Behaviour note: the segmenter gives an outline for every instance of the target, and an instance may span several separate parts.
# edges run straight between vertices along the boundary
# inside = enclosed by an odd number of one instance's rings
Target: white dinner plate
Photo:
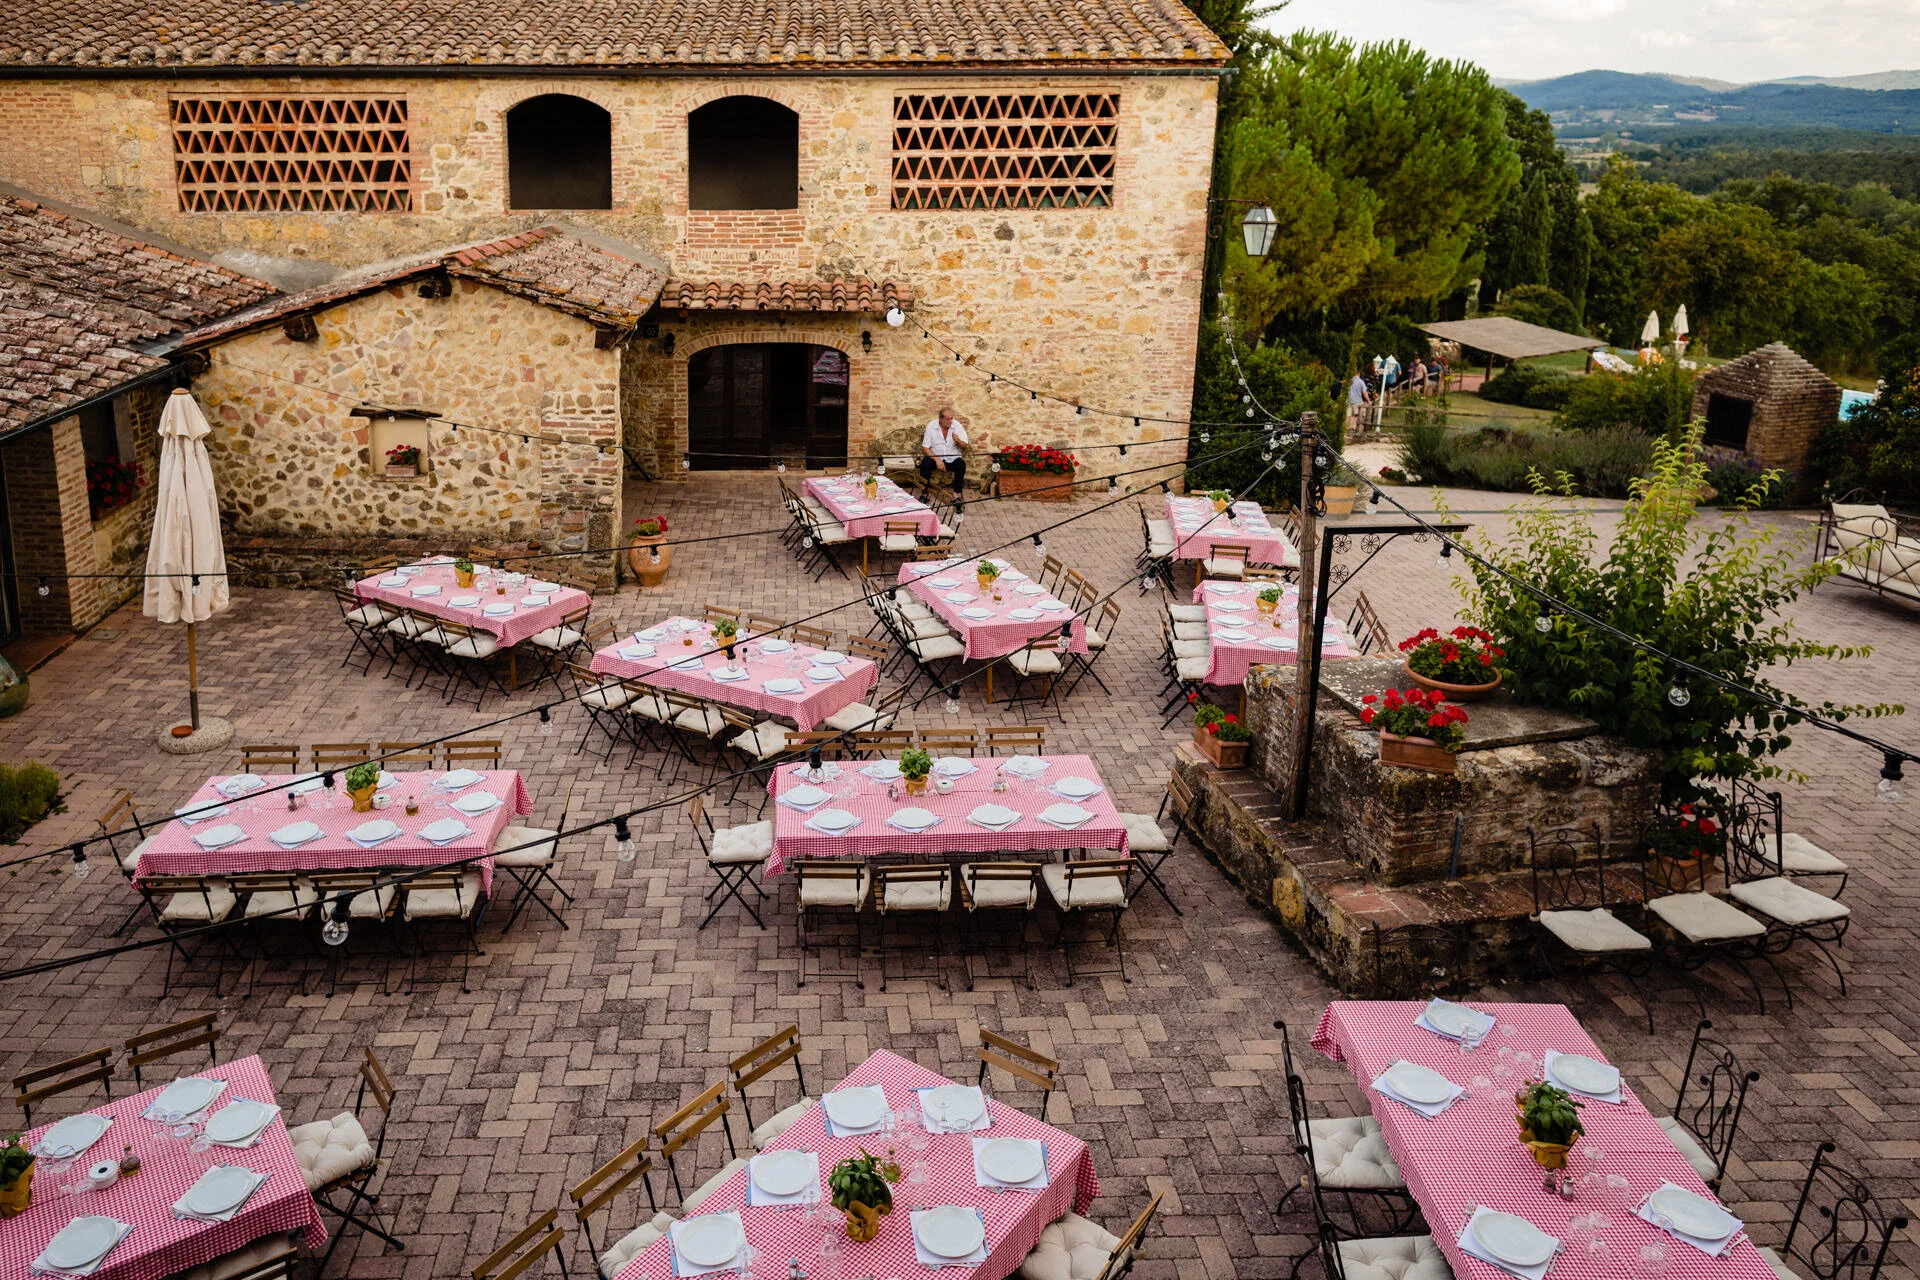
[[[831,682],[843,679],[834,667],[810,667],[807,672],[808,677],[818,682]]]
[[[54,1158],[63,1158],[77,1154],[93,1144],[105,1133],[111,1122],[109,1117],[91,1113],[82,1113],[65,1118],[53,1125],[41,1138],[38,1150]]]
[[[454,818],[444,818],[432,822],[420,831],[421,837],[433,843],[447,842],[470,833],[470,827]]]
[[[1015,593],[1024,596],[1029,596],[1045,595],[1046,589],[1037,583],[1027,582],[1014,587]]]
[[[938,775],[955,778],[971,774],[977,767],[967,760],[959,757],[944,757],[933,762],[932,771]]]
[[[682,1258],[695,1265],[704,1267],[717,1266],[733,1260],[740,1251],[742,1243],[740,1225],[736,1219],[727,1214],[710,1214],[689,1219],[683,1223],[676,1239],[677,1250]]]
[[[395,823],[385,819],[377,819],[363,823],[348,833],[353,838],[363,843],[372,843],[390,838],[398,833],[399,829]]]
[[[1669,1223],[1679,1232],[1709,1242],[1724,1239],[1739,1227],[1739,1222],[1719,1206],[1711,1201],[1678,1187],[1668,1186],[1659,1189],[1648,1200],[1648,1209]]]
[[[987,620],[993,617],[992,610],[976,606],[960,610],[960,616],[977,621]]]
[[[1502,1212],[1488,1211],[1478,1215],[1473,1222],[1472,1230],[1475,1238],[1482,1248],[1503,1262],[1520,1267],[1534,1267],[1552,1258],[1556,1241],[1524,1218]]]
[[[119,1238],[120,1224],[112,1218],[98,1215],[88,1215],[75,1218],[48,1242],[44,1254],[48,1265],[58,1270],[75,1271],[82,1269],[106,1253]]]
[[[1264,647],[1279,650],[1289,650],[1297,648],[1297,638],[1285,636],[1275,636],[1264,639],[1260,642]]]
[[[550,596],[539,594],[530,594],[520,599],[520,604],[529,607],[543,607],[549,604],[551,600]]]
[[[227,816],[232,812],[227,805],[209,805],[204,802],[197,804],[190,804],[175,810],[175,817],[188,825],[211,819]]]
[[[1039,1143],[1028,1140],[1001,1138],[982,1143],[980,1150],[980,1163],[982,1170],[995,1180],[1004,1183],[1019,1184],[1031,1181],[1043,1171],[1043,1160]]]
[[[1445,1001],[1435,1000],[1425,1010],[1427,1021],[1443,1033],[1457,1037],[1468,1031],[1480,1032],[1488,1026],[1488,1016],[1467,1006]]]
[[[863,767],[860,771],[873,780],[884,782],[896,780],[903,776],[897,763],[883,759],[875,761]]]
[[[1083,800],[1100,793],[1102,787],[1088,779],[1076,776],[1068,776],[1059,779],[1053,785],[1054,791],[1072,800]]]
[[[984,1225],[975,1209],[958,1206],[942,1206],[919,1214],[914,1220],[914,1229],[919,1243],[929,1252],[943,1258],[964,1258],[978,1250],[984,1241]]]
[[[1036,601],[1036,607],[1045,612],[1051,613],[1065,611],[1068,607],[1065,603],[1050,597]]]
[[[1007,826],[1019,821],[1022,815],[1015,811],[997,804],[984,804],[973,810],[969,815],[970,820],[982,825],[995,828]]]
[[[1008,615],[1010,619],[1025,621],[1037,620],[1041,615],[1037,610],[1025,608],[1018,608],[1010,611]]]
[[[1229,599],[1219,601],[1215,604],[1214,608],[1231,612],[1243,612],[1250,608],[1247,602],[1240,600]]]
[[[788,1149],[764,1153],[753,1160],[752,1175],[755,1184],[772,1195],[785,1196],[796,1194],[806,1187],[813,1177],[814,1165],[806,1151]]]
[[[272,1108],[260,1102],[248,1099],[236,1099],[209,1117],[205,1127],[205,1134],[211,1141],[224,1143],[243,1142],[261,1130],[274,1114]],[[195,1206],[198,1212],[221,1212],[228,1206],[223,1205],[216,1209],[203,1209]]]
[[[1241,584],[1213,582],[1208,584],[1208,589],[1212,594],[1229,596],[1242,594],[1246,588]]]
[[[976,1122],[984,1113],[984,1099],[979,1089],[957,1084],[947,1084],[930,1089],[921,1095],[924,1108],[929,1108],[938,1119],[950,1125],[967,1125]]]
[[[529,590],[534,593],[549,595],[558,592],[561,588],[560,584],[554,582],[540,581],[535,581],[529,584]]]
[[[438,584],[425,583],[413,585],[410,589],[410,595],[417,598],[431,597],[440,594],[441,588]]]
[[[246,840],[246,832],[236,824],[224,823],[194,834],[193,840],[204,849],[211,850],[222,848]]]
[[[830,798],[829,793],[819,788],[805,784],[789,788],[785,796],[790,805],[805,808],[810,808],[825,801]]]
[[[839,651],[826,650],[814,655],[813,660],[818,665],[836,666],[847,662],[847,655]]]
[[[487,792],[471,792],[460,796],[452,802],[452,807],[467,815],[476,815],[490,811],[500,803],[498,798]]]
[[[712,670],[709,674],[714,680],[722,682],[735,682],[748,679],[750,674],[745,668],[731,665]]]
[[[493,617],[503,617],[512,614],[515,610],[516,606],[509,602],[494,602],[484,606],[482,611],[484,616]]]
[[[437,785],[443,790],[451,791],[460,789],[482,780],[484,775],[474,770],[466,768],[460,768],[451,771],[442,776]]]
[[[930,586],[944,590],[949,590],[959,586],[958,580],[948,577],[935,577],[930,580]]]
[[[786,653],[793,647],[788,641],[775,639],[766,639],[759,642],[762,652],[770,654]]]
[[[257,775],[243,774],[228,777],[216,785],[216,789],[229,798],[233,798],[251,793],[265,785]]]
[[[379,579],[379,585],[391,588],[406,587],[410,582],[410,578],[404,574],[397,574]]]
[[[1090,820],[1094,815],[1090,812],[1072,804],[1056,804],[1048,807],[1039,815],[1042,819],[1057,826],[1068,827],[1076,827]]]
[[[448,604],[453,607],[470,608],[481,604],[481,598],[477,596],[460,596],[449,599]]]
[[[1553,1059],[1550,1071],[1557,1081],[1566,1087],[1581,1093],[1603,1096],[1612,1094],[1621,1081],[1617,1067],[1580,1055],[1561,1054]]]
[[[765,686],[766,692],[778,694],[787,694],[799,692],[803,687],[800,681],[790,678],[777,678],[766,682]]]
[[[1386,1074],[1386,1081],[1404,1100],[1425,1105],[1433,1105],[1445,1102],[1452,1096],[1453,1086],[1449,1080],[1428,1068],[1412,1063],[1403,1062],[1395,1064]]]
[[[620,648],[618,652],[621,657],[630,661],[635,661],[655,656],[655,647],[650,644],[634,644]]]
[[[1224,629],[1215,633],[1217,639],[1225,640],[1231,642],[1242,642],[1251,638],[1250,633],[1237,629]]]
[[[812,819],[820,827],[833,832],[841,831],[851,828],[859,821],[856,816],[839,809],[828,809],[815,814]]]
[[[321,828],[313,822],[304,820],[289,824],[271,833],[271,837],[275,843],[285,846],[297,846],[317,838],[322,834]]]
[[[965,605],[976,598],[973,594],[962,591],[953,591],[942,597],[946,602],[957,605]]]
[[[897,810],[892,816],[894,822],[899,825],[917,831],[928,829],[940,821],[940,816],[916,806]]]
[[[169,1084],[155,1099],[151,1106],[156,1114],[175,1116],[191,1115],[203,1109],[219,1093],[220,1085],[218,1081],[201,1077],[182,1077]]]
[[[869,1089],[862,1088],[827,1092],[822,1099],[824,1109],[835,1125],[844,1130],[854,1130],[867,1128],[879,1122],[886,1110],[886,1104],[881,1095]]]

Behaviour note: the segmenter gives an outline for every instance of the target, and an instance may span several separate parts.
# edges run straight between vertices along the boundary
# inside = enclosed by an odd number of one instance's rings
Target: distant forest
[[[1904,200],[1920,199],[1920,137],[1837,130],[1804,130],[1723,128],[1662,136],[1658,149],[1622,142],[1621,153],[1645,165],[1643,175],[1651,180],[1669,182],[1694,194],[1707,194],[1736,179],[1762,179],[1777,172],[1802,181],[1848,187],[1863,183],[1881,184]]]

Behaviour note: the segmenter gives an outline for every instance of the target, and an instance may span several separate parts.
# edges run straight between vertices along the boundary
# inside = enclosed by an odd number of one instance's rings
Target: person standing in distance
[[[931,484],[936,471],[951,473],[952,490],[956,499],[962,499],[965,476],[965,464],[961,448],[970,442],[964,425],[956,419],[951,406],[941,406],[935,419],[928,423],[923,431],[922,456],[918,464],[918,470],[925,484]]]

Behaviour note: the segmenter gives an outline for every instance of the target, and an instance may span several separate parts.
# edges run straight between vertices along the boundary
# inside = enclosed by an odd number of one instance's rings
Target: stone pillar
[[[99,579],[63,575],[96,573],[92,526],[87,496],[84,454],[78,418],[70,417],[8,442],[4,447],[8,511],[11,521],[15,572],[21,575],[17,588],[23,634],[44,634],[83,629],[98,621],[108,609],[108,595]],[[36,574],[46,573],[50,595],[39,596]]]
[[[544,399],[539,430],[547,438],[539,447],[539,540],[546,551],[564,554],[615,546],[621,525],[621,430],[617,379],[579,390],[549,390]],[[573,558],[579,572],[610,587],[614,582],[613,553],[608,551]]]

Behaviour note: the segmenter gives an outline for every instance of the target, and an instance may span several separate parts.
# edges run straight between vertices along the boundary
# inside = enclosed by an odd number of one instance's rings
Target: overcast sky
[[[1405,38],[1439,56],[1471,59],[1502,79],[1537,79],[1597,68],[1670,73],[1744,82],[1798,75],[1845,75],[1920,67],[1920,5],[1914,0],[1293,0],[1270,24],[1279,30],[1330,29],[1361,40]]]

